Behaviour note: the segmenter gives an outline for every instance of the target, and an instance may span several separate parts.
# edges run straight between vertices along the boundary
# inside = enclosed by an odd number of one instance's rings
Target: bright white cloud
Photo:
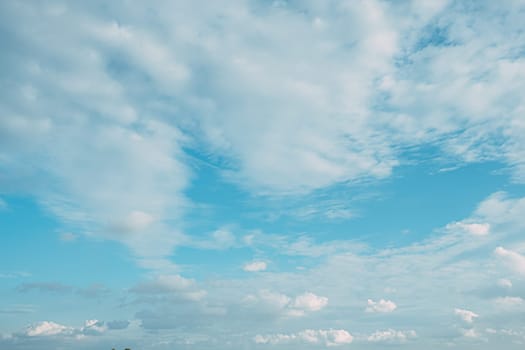
[[[509,266],[512,270],[521,275],[525,275],[525,256],[522,255],[514,251],[506,249],[502,247],[497,247],[494,252],[499,257]]]
[[[290,306],[293,308],[299,309],[307,311],[318,311],[325,307],[328,303],[328,298],[319,296],[309,292],[303,294],[296,297]]]
[[[394,311],[397,307],[397,305],[393,302],[389,300],[380,299],[379,301],[373,301],[372,299],[368,299],[367,302],[367,306],[365,310],[367,312],[389,313]]]
[[[417,335],[414,330],[402,331],[390,329],[385,330],[377,331],[366,338],[370,342],[398,342],[402,343],[406,341],[411,338],[415,338]]]
[[[313,344],[324,346],[338,346],[352,343],[353,337],[348,331],[341,329],[318,330],[308,329],[297,333],[285,334],[257,335],[254,337],[254,341],[258,344],[269,344],[273,345],[282,344],[300,343]]]
[[[455,310],[454,308],[454,314],[460,317],[463,321],[467,323],[471,323],[473,322],[475,318],[479,317],[479,315],[471,311],[463,309],[456,308]]]
[[[31,326],[26,329],[26,334],[31,337],[42,336],[52,336],[62,334],[72,334],[74,328],[62,325],[61,325],[51,321],[44,321]]]
[[[243,270],[249,272],[257,272],[266,270],[267,266],[267,263],[263,261],[253,261],[255,262],[248,263],[243,266]]]

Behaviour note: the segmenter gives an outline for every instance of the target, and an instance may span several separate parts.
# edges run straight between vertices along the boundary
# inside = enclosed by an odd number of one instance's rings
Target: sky
[[[0,1],[0,349],[21,350],[81,349],[205,350],[414,349],[523,349],[525,342],[525,0],[480,1],[279,0],[189,1],[41,1]]]

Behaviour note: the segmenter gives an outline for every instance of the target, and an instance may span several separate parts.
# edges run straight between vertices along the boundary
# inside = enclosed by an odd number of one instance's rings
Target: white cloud
[[[480,333],[473,328],[469,329],[462,329],[461,332],[464,337],[469,338],[478,338],[482,335]]]
[[[25,332],[26,335],[31,337],[42,336],[52,336],[62,334],[72,334],[74,328],[55,323],[50,321],[45,321],[29,326]]]
[[[376,302],[371,299],[367,299],[367,306],[365,310],[367,312],[389,313],[394,311],[397,307],[397,305],[393,302],[389,300],[380,299],[380,300]]]
[[[497,281],[497,285],[503,288],[511,288],[512,286],[513,285],[511,280],[507,279],[500,279]]]
[[[479,315],[471,311],[463,309],[456,308],[455,310],[454,308],[454,314],[460,317],[463,321],[467,323],[471,323],[473,322],[475,318],[479,317]]]
[[[248,263],[243,266],[243,270],[249,272],[257,272],[266,270],[267,266],[267,263],[263,261],[253,261],[255,262]]]
[[[525,256],[522,255],[512,250],[508,250],[502,247],[497,247],[494,252],[499,257],[509,266],[512,270],[521,275],[525,275]]]
[[[257,335],[254,337],[254,341],[258,344],[269,344],[273,345],[282,344],[300,343],[313,344],[324,346],[338,346],[352,343],[353,337],[348,331],[341,329],[318,330],[308,329],[297,333],[285,334]]]
[[[475,236],[484,236],[489,234],[490,230],[490,224],[486,223],[472,223],[460,222],[456,222],[454,223],[446,225],[448,229],[454,229],[456,228],[462,231]]]
[[[198,288],[194,280],[185,278],[179,275],[160,275],[153,279],[140,283],[131,289],[131,292],[141,295],[164,295],[171,296],[174,298],[180,298],[191,301],[198,301],[203,299],[208,294],[205,290]]]
[[[77,338],[85,336],[93,336],[100,335],[106,332],[108,328],[103,321],[95,320],[86,320],[83,326],[77,328],[63,325],[50,321],[43,321],[27,327],[22,334],[14,334],[19,337],[20,335],[30,337],[75,337]]]
[[[377,331],[366,338],[370,342],[404,342],[411,338],[415,338],[417,335],[414,330],[403,331],[399,331],[391,329],[386,329],[388,330]]]
[[[258,306],[262,308],[261,311],[267,312],[269,311],[279,315],[294,317],[301,317],[306,315],[307,313],[320,311],[322,309],[328,304],[328,298],[320,296],[310,292],[306,292],[293,298],[283,294],[272,292],[268,290],[262,290],[256,295],[248,295],[243,300],[244,304],[247,305]]]
[[[525,304],[525,300],[523,298],[519,297],[513,297],[508,296],[504,297],[499,297],[495,299],[496,304],[500,305],[504,307],[513,308],[520,306],[522,306]]]
[[[309,292],[303,294],[298,296],[294,299],[290,305],[290,309],[302,312],[318,311],[324,308],[328,303],[328,298],[319,296]]]

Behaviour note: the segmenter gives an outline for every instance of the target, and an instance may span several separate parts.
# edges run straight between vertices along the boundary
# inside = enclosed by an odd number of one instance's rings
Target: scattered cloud
[[[418,335],[416,334],[415,330],[401,331],[391,329],[386,329],[388,330],[376,331],[366,338],[370,342],[397,342],[401,343],[405,342],[409,339],[414,338]]]
[[[243,267],[243,270],[249,272],[257,272],[266,270],[267,266],[267,263],[263,261],[253,261],[253,262],[245,264]]]
[[[271,312],[276,315],[280,315],[294,317],[300,317],[304,316],[308,313],[319,311],[328,305],[328,298],[320,296],[310,292],[306,292],[293,298],[283,294],[272,292],[268,290],[261,290],[255,295],[251,294],[246,296],[243,300],[243,303],[248,306],[256,307],[260,307],[262,312]]]
[[[463,309],[459,309],[458,308],[454,309],[454,314],[460,317],[463,321],[467,323],[471,323],[473,322],[475,318],[479,317],[479,315],[471,311]]]
[[[458,229],[466,233],[476,236],[484,236],[489,234],[490,230],[490,224],[486,223],[472,223],[458,222],[454,222],[456,223],[449,224],[447,225],[447,229]]]
[[[495,249],[495,254],[505,262],[509,267],[511,269],[515,272],[521,275],[525,275],[525,256],[522,255],[514,251],[506,249],[500,246]]]
[[[190,301],[198,301],[204,298],[207,294],[205,290],[199,288],[194,280],[185,278],[179,275],[160,275],[148,281],[142,282],[130,289],[131,292],[138,295],[163,295],[170,296],[174,298],[179,298]]]
[[[397,307],[397,305],[393,302],[389,300],[380,299],[380,300],[376,302],[371,299],[367,299],[367,306],[365,310],[367,312],[388,313],[393,312]]]
[[[341,329],[318,330],[308,329],[297,333],[285,334],[257,335],[254,338],[255,343],[260,344],[272,344],[270,345],[285,344],[298,343],[313,344],[323,346],[339,346],[352,343],[353,337],[348,331]]]

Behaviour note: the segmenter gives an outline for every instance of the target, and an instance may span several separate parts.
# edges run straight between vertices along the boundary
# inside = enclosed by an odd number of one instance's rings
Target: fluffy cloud
[[[463,321],[467,323],[471,323],[473,322],[475,318],[479,317],[479,315],[471,311],[463,309],[459,309],[458,308],[454,309],[454,314],[460,317]]]
[[[365,310],[367,312],[389,313],[394,311],[397,307],[397,305],[393,302],[389,300],[380,299],[380,300],[376,302],[371,299],[367,299],[367,306]]]
[[[72,334],[74,329],[70,327],[58,324],[54,322],[48,321],[44,321],[37,324],[28,327],[25,332],[26,335],[31,337],[42,336],[52,336],[62,334]]]
[[[502,247],[497,247],[494,252],[499,257],[509,266],[512,270],[521,275],[525,275],[525,256],[522,255],[512,250],[508,250]]]
[[[243,301],[245,305],[252,306],[260,306],[264,312],[270,311],[276,314],[294,317],[300,317],[306,315],[307,313],[319,311],[325,307],[328,303],[328,298],[320,296],[310,292],[307,292],[292,298],[284,294],[277,293],[266,290],[262,290],[256,295],[249,295],[245,297]]]
[[[308,329],[297,333],[285,334],[257,335],[255,336],[254,341],[259,344],[272,344],[270,345],[283,344],[298,343],[315,344],[327,346],[338,346],[352,343],[353,337],[348,331],[341,329],[318,330]]]
[[[267,266],[267,263],[263,261],[253,261],[255,262],[248,263],[243,266],[243,270],[249,272],[257,272],[266,270]]]
[[[100,335],[106,332],[108,328],[103,321],[93,320],[86,320],[83,326],[77,328],[69,326],[65,326],[51,321],[43,321],[27,327],[25,331],[21,334],[17,334],[16,336],[39,337],[72,337],[93,336]]]
[[[366,338],[370,342],[404,342],[411,338],[415,338],[417,335],[414,330],[402,331],[398,331],[391,329],[386,329],[388,330],[376,331]]]

